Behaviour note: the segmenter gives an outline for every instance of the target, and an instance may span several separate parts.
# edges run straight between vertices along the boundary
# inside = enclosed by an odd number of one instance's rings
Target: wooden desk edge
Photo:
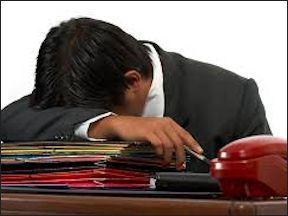
[[[15,193],[1,193],[1,215],[54,215],[97,215],[95,214],[105,215],[190,215],[271,215],[271,213],[279,215],[287,215],[287,200],[269,201],[242,201],[220,200],[194,199],[160,198],[134,197],[120,197],[102,196],[80,195],[82,196],[71,195],[35,194]]]

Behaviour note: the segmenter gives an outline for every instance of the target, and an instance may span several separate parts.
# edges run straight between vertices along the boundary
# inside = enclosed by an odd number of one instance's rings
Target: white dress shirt
[[[149,55],[151,60],[153,71],[153,77],[150,89],[147,96],[143,112],[141,117],[163,117],[164,113],[164,106],[165,102],[164,101],[163,78],[163,74],[162,67],[159,55],[155,49],[152,44],[145,43],[144,45],[148,46],[150,50]],[[88,140],[93,141],[106,140],[104,139],[96,139],[88,137],[88,131],[90,124],[111,115],[117,115],[111,112],[108,112],[97,116],[82,123],[77,127],[75,131],[75,135]]]

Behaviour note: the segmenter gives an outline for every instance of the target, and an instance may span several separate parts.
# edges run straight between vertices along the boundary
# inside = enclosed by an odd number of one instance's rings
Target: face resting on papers
[[[117,26],[103,21],[90,18],[73,18],[50,29],[40,48],[37,60],[35,86],[32,93],[9,105],[2,112],[2,122],[1,141],[32,140],[74,140],[79,139],[92,140],[96,138],[147,141],[152,144],[158,156],[163,158],[163,165],[167,164],[176,156],[176,167],[181,170],[187,166],[185,148],[213,159],[221,147],[234,140],[251,135],[262,134],[271,134],[266,118],[264,108],[259,95],[256,82],[252,79],[248,79],[217,66],[190,59],[174,52],[167,52],[154,42],[137,40]],[[191,165],[190,170],[197,172],[207,172],[201,161],[191,159]]]

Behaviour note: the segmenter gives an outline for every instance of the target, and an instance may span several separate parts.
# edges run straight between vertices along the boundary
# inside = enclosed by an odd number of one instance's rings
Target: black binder
[[[174,191],[178,191],[203,192],[221,192],[221,189],[219,183],[215,178],[211,177],[209,173],[200,173],[180,172],[158,172],[157,174],[156,172],[154,177],[156,181],[155,186],[156,184],[156,190]]]

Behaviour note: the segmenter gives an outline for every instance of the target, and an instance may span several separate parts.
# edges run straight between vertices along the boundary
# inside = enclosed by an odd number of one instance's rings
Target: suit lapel
[[[180,125],[183,127],[184,126],[188,124],[188,119],[184,117],[186,116],[181,112],[180,102],[179,104],[180,97],[179,80],[180,78],[178,74],[179,70],[175,61],[172,54],[168,53],[163,50],[156,44],[152,42],[148,41],[140,41],[144,43],[148,43],[152,44],[158,53],[159,54],[162,67],[163,71],[163,84],[165,99],[165,103],[164,116],[170,117]]]

